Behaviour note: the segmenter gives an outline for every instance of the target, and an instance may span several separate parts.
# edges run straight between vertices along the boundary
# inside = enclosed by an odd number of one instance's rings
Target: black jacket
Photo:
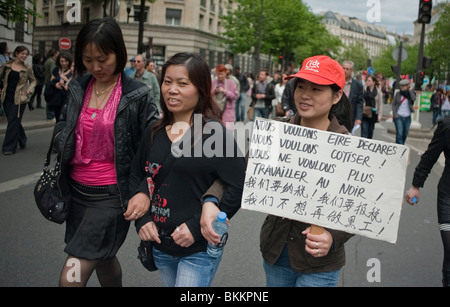
[[[355,120],[362,120],[362,116],[364,103],[364,91],[362,83],[357,80],[353,78],[352,79],[349,96],[348,99],[352,106],[353,116],[352,125],[354,125]]]
[[[428,148],[422,156],[420,161],[415,170],[412,185],[419,188],[423,187],[426,180],[434,165],[442,154],[444,152],[445,160],[445,167],[438,184],[438,191],[450,198],[450,188],[449,190],[450,182],[450,118],[445,118],[438,122],[438,126],[435,131],[432,139],[428,146]]]
[[[121,199],[124,209],[126,208],[130,195],[128,187],[128,183],[130,171],[130,164],[137,150],[141,137],[152,122],[158,119],[158,111],[150,93],[150,88],[142,83],[131,79],[122,73],[122,96],[117,109],[117,114],[114,126],[115,166]],[[75,147],[75,127],[82,109],[85,91],[92,77],[89,73],[70,82],[69,85],[67,101],[61,115],[61,121],[56,124],[54,129],[55,143],[54,147],[58,152],[61,165],[61,174],[58,184],[64,195],[70,195],[70,162],[74,155]]]
[[[265,90],[265,97],[264,99],[266,108],[270,106],[272,106],[272,100],[275,99],[276,95],[275,97],[274,85],[270,82],[268,82],[268,83]],[[252,104],[250,105],[254,106],[256,104],[257,100],[256,98],[256,94],[258,94],[257,88],[258,86],[257,85],[259,81],[256,81],[254,85],[253,86],[251,98],[252,98]]]

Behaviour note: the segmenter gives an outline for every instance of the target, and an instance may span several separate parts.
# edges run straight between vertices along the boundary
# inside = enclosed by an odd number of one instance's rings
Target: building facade
[[[33,25],[33,18],[29,17],[26,21],[22,22],[12,22],[7,20],[0,16],[0,42],[6,42],[8,46],[9,51],[11,55],[16,47],[20,45],[26,46],[32,52],[33,32],[34,32]],[[17,0],[25,6],[23,7],[33,10],[33,3],[28,0]],[[27,60],[27,64],[31,64],[31,56]]]
[[[234,8],[231,0],[157,0],[152,3],[148,1],[144,2],[143,44],[144,54],[155,61],[157,65],[161,65],[167,57],[181,51],[199,53],[207,60],[212,69],[219,63],[227,63],[241,66],[241,71],[251,71],[253,63],[251,54],[234,55],[219,43],[221,28],[221,15]],[[34,33],[33,50],[43,54],[51,48],[60,49],[59,42],[60,37],[66,37],[74,41],[81,27],[90,20],[107,16],[114,16],[121,26],[129,57],[130,58],[138,53],[139,20],[141,7],[141,0],[128,0],[124,1],[114,0],[99,1],[63,0],[37,0],[38,11],[44,18],[37,20]]]
[[[334,12],[328,11],[318,14],[324,18],[322,20],[328,30],[331,34],[340,38],[343,43],[347,46],[354,44],[358,42],[362,43],[369,53],[369,58],[374,58],[381,54],[383,50],[389,46],[389,44],[395,44],[394,34],[389,34],[385,28],[371,24],[353,17],[345,16]]]

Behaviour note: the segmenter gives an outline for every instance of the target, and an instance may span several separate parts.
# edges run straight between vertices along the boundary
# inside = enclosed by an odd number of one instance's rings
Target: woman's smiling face
[[[320,122],[323,120],[328,120],[330,110],[334,104],[338,103],[342,95],[342,90],[335,94],[329,85],[319,85],[303,79],[299,79],[294,93],[294,97],[297,110],[302,119],[309,121],[307,122],[313,121]]]
[[[169,111],[178,114],[176,113],[192,114],[199,100],[199,94],[198,90],[192,82],[190,81],[187,68],[183,65],[172,65],[167,68],[161,87],[161,92],[165,103]]]

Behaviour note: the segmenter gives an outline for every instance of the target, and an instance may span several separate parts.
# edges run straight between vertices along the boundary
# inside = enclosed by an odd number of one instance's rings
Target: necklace
[[[102,91],[97,91],[96,87],[96,83],[94,86],[94,89],[97,96],[98,97],[106,93],[117,84],[117,80],[116,82],[107,88],[106,90]]]
[[[98,97],[101,96],[96,93],[98,95],[95,98],[96,109],[92,115],[91,114],[91,119],[94,119],[97,115],[97,113],[103,104],[104,104],[106,97],[108,97],[109,92],[112,88],[112,86],[110,86],[103,94],[107,93],[106,94],[102,99],[99,106],[98,101]],[[114,86],[117,82],[114,84],[113,84]]]

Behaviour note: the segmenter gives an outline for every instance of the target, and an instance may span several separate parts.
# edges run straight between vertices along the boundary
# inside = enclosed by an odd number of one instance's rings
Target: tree
[[[362,42],[356,42],[348,46],[345,46],[343,51],[341,53],[337,58],[339,62],[350,61],[354,62],[354,72],[362,71],[367,69],[367,59],[369,59],[369,53],[367,49]]]
[[[450,5],[444,4],[439,19],[436,23],[433,32],[429,36],[430,42],[427,46],[426,50],[429,52],[430,56],[433,60],[431,67],[431,70],[436,71],[440,80],[444,79],[449,76],[450,72],[450,31],[449,33],[450,25]]]
[[[396,66],[398,63],[394,59],[392,55],[393,52],[396,47],[399,47],[399,44],[394,46],[390,46],[383,51],[380,55],[373,60],[373,66],[376,72],[376,73],[380,73],[385,77],[396,77],[396,74],[392,71],[391,66]],[[419,44],[413,45],[407,45],[403,44],[403,48],[405,48],[408,54],[408,58],[401,63],[401,74],[403,75],[407,74],[413,76],[416,74],[417,67],[417,63],[419,48]]]
[[[11,22],[22,22],[26,21],[29,17],[29,15],[36,17],[40,17],[35,10],[36,4],[36,0],[32,0],[33,8],[27,8],[24,3],[20,2],[16,0],[2,0],[0,3],[0,16]]]
[[[309,56],[317,54],[329,54],[337,51],[341,40],[330,35],[318,17],[314,15],[302,1],[294,0],[236,0],[237,9],[229,12],[226,16],[222,16],[224,31],[221,35],[226,38],[222,40],[233,53],[245,53],[257,48],[260,40],[261,53],[277,56],[283,55],[283,59],[290,59],[292,54],[296,63]],[[261,18],[261,7],[263,7],[262,14],[262,31],[258,32]]]

